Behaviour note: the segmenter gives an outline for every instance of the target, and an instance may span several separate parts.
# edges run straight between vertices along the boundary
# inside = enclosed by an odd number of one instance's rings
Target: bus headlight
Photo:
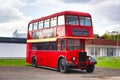
[[[74,57],[72,57],[72,60],[75,61],[77,59]]]
[[[93,57],[89,56],[88,57],[89,61],[92,62],[96,62],[96,61]]]

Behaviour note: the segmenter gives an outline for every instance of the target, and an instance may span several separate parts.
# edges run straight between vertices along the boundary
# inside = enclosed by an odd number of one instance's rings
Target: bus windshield
[[[76,50],[80,49],[80,40],[78,39],[68,39],[68,50]]]

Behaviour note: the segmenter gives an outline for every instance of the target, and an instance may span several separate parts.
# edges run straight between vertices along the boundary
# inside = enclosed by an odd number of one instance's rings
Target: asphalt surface
[[[14,67],[2,67],[1,65],[0,70],[0,80],[120,80],[120,70],[118,69],[112,69],[104,68],[96,67],[94,72],[92,73],[87,73],[86,71],[76,70],[71,70],[67,73],[61,73],[55,70],[48,69],[44,68],[34,68],[30,66]]]

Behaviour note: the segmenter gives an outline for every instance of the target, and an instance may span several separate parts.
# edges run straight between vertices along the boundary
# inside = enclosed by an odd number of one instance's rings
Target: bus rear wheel
[[[67,72],[68,70],[65,59],[61,58],[63,59],[60,59],[59,63],[58,70],[63,73]]]
[[[91,65],[87,67],[86,70],[88,73],[92,73],[94,70],[95,66],[93,65]]]
[[[35,57],[33,57],[32,60],[32,67],[36,67],[34,68],[38,67],[37,64]]]

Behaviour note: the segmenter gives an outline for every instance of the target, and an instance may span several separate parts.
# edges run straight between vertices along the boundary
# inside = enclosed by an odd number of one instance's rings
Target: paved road
[[[87,73],[86,71],[72,70],[67,73],[61,73],[55,70],[46,69],[42,68],[34,68],[30,66],[25,66],[23,67],[0,67],[0,80],[120,80],[120,70],[116,69],[112,69],[102,68],[96,67],[95,71],[92,73]]]

